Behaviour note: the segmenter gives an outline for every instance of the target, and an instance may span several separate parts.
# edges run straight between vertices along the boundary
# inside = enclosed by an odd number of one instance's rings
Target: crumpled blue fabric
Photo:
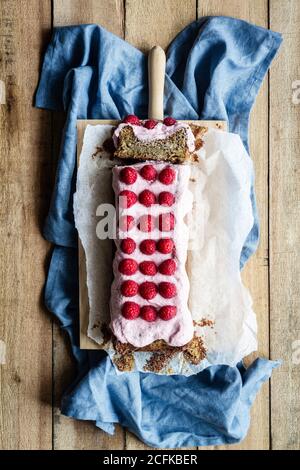
[[[102,351],[83,351],[78,348],[78,296],[77,235],[73,221],[72,200],[76,178],[76,119],[91,119],[120,118],[132,112],[142,118],[147,117],[148,88],[147,83],[147,60],[144,54],[126,42],[96,24],[56,28],[45,55],[39,84],[36,95],[36,106],[52,110],[65,110],[67,114],[50,211],[45,223],[44,237],[55,244],[45,289],[45,302],[48,309],[55,314],[70,337],[74,354],[78,364],[78,378],[65,393],[62,402],[62,413],[78,419],[93,420],[98,427],[109,433],[113,433],[115,422],[125,426],[150,446],[172,448],[187,446],[214,445],[237,442],[244,438],[249,426],[249,412],[254,398],[262,383],[269,378],[278,362],[258,359],[246,370],[242,363],[233,368],[223,365],[211,367],[192,377],[174,376],[169,377],[146,373],[126,373],[117,375],[109,358]],[[178,35],[168,48],[164,104],[165,114],[180,119],[220,119],[228,121],[230,131],[238,133],[248,149],[248,128],[249,114],[261,83],[281,43],[280,34],[229,17],[209,17],[193,22]],[[241,255],[241,268],[257,247],[259,230],[254,190],[252,186],[251,196],[254,218],[254,225],[245,242]]]

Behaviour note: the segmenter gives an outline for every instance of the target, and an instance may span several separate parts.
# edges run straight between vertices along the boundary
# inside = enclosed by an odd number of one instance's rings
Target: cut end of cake
[[[165,161],[176,164],[182,164],[193,160],[193,154],[202,147],[203,143],[202,137],[208,129],[205,127],[172,120],[168,118],[171,125],[164,122],[152,121],[149,127],[149,121],[142,121],[138,124],[125,121],[118,126],[114,133],[114,143],[116,148],[114,156],[121,159],[129,159],[137,161],[153,160],[156,161]]]
[[[119,135],[119,144],[117,149],[115,152],[115,156],[119,158],[130,158],[136,160],[149,160],[168,161],[174,163],[181,163],[189,159],[189,152],[186,143],[186,133],[184,129],[180,129],[174,132],[174,134],[164,139],[156,139],[149,141],[143,141],[138,139],[135,135],[133,130],[130,126],[126,126],[121,131]]]

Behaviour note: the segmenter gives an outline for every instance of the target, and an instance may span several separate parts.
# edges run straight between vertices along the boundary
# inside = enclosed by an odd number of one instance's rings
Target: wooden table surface
[[[0,104],[0,178],[1,182],[0,227],[1,240],[0,255],[0,391],[0,449],[142,449],[147,448],[131,434],[118,427],[113,437],[99,430],[91,423],[75,421],[60,415],[59,405],[62,392],[75,373],[67,338],[43,306],[42,291],[52,246],[41,237],[41,227],[48,209],[54,177],[63,117],[47,111],[33,109],[32,105],[43,54],[54,26],[84,23],[98,23],[142,50],[146,50],[158,42],[163,48],[190,22],[204,15],[221,15],[234,16],[283,33],[284,43],[261,89],[251,117],[251,153],[255,163],[257,196],[261,223],[261,238],[259,248],[245,269],[244,278],[253,295],[259,324],[259,356],[284,359],[284,365],[274,373],[271,382],[264,385],[253,406],[251,427],[247,437],[240,445],[233,445],[232,449],[298,449],[300,445],[300,390],[299,240],[300,236],[299,217],[300,189],[299,179],[300,127],[300,93],[292,89],[300,86],[300,0],[52,0],[0,0],[0,79],[6,91],[6,104]]]

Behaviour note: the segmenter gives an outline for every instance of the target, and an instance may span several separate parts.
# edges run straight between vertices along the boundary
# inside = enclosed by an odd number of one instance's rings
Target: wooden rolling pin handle
[[[149,119],[153,119],[162,120],[164,117],[164,84],[165,78],[166,58],[164,50],[159,46],[155,46],[150,50],[148,57],[148,72],[149,94],[149,100],[148,115]]]

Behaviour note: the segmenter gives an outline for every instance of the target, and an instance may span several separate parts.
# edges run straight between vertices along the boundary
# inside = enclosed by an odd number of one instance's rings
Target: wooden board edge
[[[227,121],[219,120],[178,120],[181,122],[186,122],[190,123],[199,124],[202,126],[207,127],[212,127],[221,130],[227,131],[228,127],[228,125]],[[77,128],[78,130],[84,128],[84,130],[87,125],[117,125],[121,122],[118,120],[105,119],[103,120],[98,120],[94,119],[96,120],[77,120]]]

